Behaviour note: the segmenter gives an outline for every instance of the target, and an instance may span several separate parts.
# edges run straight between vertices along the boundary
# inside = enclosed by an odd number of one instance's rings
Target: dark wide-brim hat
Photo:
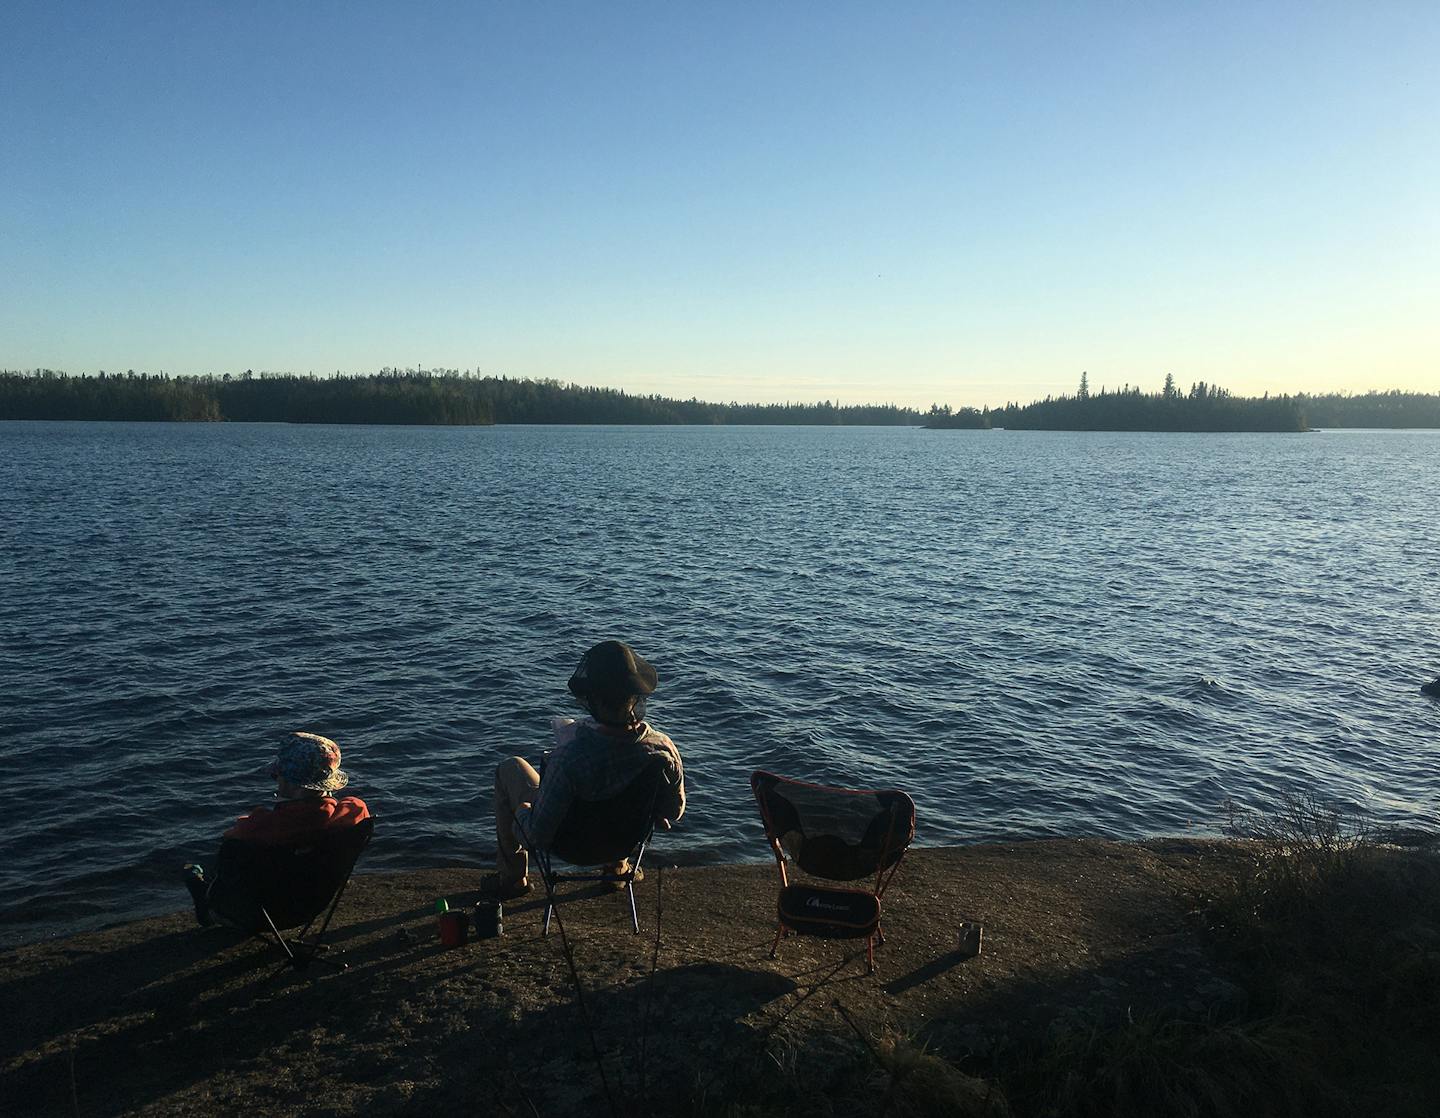
[[[634,696],[648,696],[655,691],[658,681],[656,669],[623,642],[610,640],[597,644],[586,652],[568,682],[568,688],[572,694],[581,699],[596,697],[618,699]]]

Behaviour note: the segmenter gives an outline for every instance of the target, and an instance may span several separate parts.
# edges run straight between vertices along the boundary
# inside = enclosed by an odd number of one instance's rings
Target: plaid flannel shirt
[[[665,757],[669,782],[656,809],[657,819],[678,820],[684,811],[685,799],[682,762],[677,749],[669,737],[645,723],[635,732],[615,732],[588,720],[557,726],[557,744],[548,756],[533,808],[520,808],[515,814],[528,848],[547,849],[574,800],[590,801],[614,796],[636,776],[651,755]]]

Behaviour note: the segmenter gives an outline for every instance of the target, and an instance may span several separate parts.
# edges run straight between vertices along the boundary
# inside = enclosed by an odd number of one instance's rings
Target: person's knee
[[[511,756],[502,761],[498,764],[496,769],[497,775],[503,773],[518,773],[523,772],[528,765],[524,758],[517,756]]]
[[[528,782],[528,764],[524,759],[517,756],[513,756],[497,764],[495,772],[495,787],[498,791],[513,786],[517,780]]]

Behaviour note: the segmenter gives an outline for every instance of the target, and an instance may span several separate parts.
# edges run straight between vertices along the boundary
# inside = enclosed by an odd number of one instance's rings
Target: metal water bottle
[[[474,912],[474,923],[477,938],[493,938],[503,935],[503,904],[499,899],[482,898],[476,904]]]

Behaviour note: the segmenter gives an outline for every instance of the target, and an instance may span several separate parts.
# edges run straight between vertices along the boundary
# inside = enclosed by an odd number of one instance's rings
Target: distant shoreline
[[[928,424],[920,425],[923,430],[974,430],[1022,432],[1040,430],[1058,433],[1144,433],[1177,434],[1264,433],[1297,434],[1311,433],[1324,429],[1312,427],[1299,428],[1281,427],[1268,428],[1246,427],[1226,427],[1222,426],[1185,428],[1175,427],[1131,427],[1111,426],[1024,428],[1012,428],[998,427],[978,428],[962,425]],[[1401,429],[1429,429],[1425,428],[1396,428]],[[1339,428],[1357,430],[1366,428]]]
[[[697,423],[652,421],[570,421],[548,420],[500,422],[451,423],[416,421],[266,420],[235,419],[199,420],[104,418],[20,418],[0,416],[0,422],[27,423],[123,423],[201,425],[240,425],[377,427],[400,428],[463,427],[634,427],[639,428],[714,427],[761,428],[801,427],[857,428],[908,427],[918,430],[967,431],[1025,433],[1033,432],[1103,434],[1216,434],[1239,433],[1264,434],[1308,434],[1334,430],[1359,431],[1428,431],[1440,429],[1440,425],[1411,425],[1333,424],[1295,429],[1222,428],[1091,427],[1008,428],[1001,426],[981,428],[958,425],[941,425],[925,423],[903,424],[770,423],[762,422]]]
[[[1076,394],[994,408],[932,406],[926,411],[890,404],[841,405],[833,402],[753,404],[683,400],[545,380],[387,369],[372,375],[322,377],[247,373],[235,376],[70,375],[52,370],[0,371],[0,420],[236,422],[422,426],[556,425],[723,426],[906,426],[930,429],[974,429],[1228,433],[1237,432],[1297,433],[1318,428],[1440,428],[1440,394],[1385,392],[1245,398],[1201,381],[1184,390],[1168,378],[1161,392],[1145,393],[1135,387],[1090,392],[1084,378]]]

